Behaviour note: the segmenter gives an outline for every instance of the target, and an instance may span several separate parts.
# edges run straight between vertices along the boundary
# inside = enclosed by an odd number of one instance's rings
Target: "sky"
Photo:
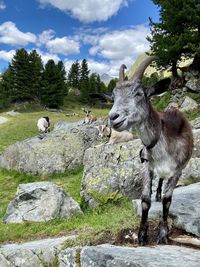
[[[94,72],[101,74],[106,73],[112,77],[117,77],[120,65],[123,63],[129,68],[140,54],[149,50],[149,44],[145,37],[150,34],[149,23],[149,16],[156,22],[160,19],[158,9],[151,0],[0,0],[0,72],[4,71],[7,67],[17,49],[24,48],[29,52],[34,49],[40,54],[44,65],[50,58],[57,62],[62,59],[67,72],[74,60],[81,60],[86,59],[91,73]]]

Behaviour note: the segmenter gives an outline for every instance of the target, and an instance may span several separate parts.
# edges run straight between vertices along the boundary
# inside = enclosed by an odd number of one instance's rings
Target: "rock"
[[[4,223],[19,223],[27,221],[32,221],[37,222],[48,221],[52,219],[59,218],[69,218],[77,213],[82,213],[82,212],[77,202],[76,202],[63,191],[63,189],[54,184],[50,182],[35,182],[37,183],[19,184],[16,195],[14,199],[9,203],[4,219]]]
[[[7,115],[13,116],[20,115],[20,113],[13,110],[11,111],[6,112]]]
[[[200,129],[200,117],[197,118],[190,122],[192,126],[193,129]]]
[[[185,85],[188,89],[194,92],[200,92],[200,78],[198,77],[191,76],[190,79],[188,79]]]
[[[199,248],[200,250],[200,238],[190,236],[186,235],[180,235],[176,237],[170,237],[169,239],[179,244],[179,245],[183,245],[192,246],[196,248]]]
[[[182,229],[189,233],[193,234],[200,237],[200,200],[199,196],[200,188],[200,183],[196,183],[184,187],[180,187],[175,189],[173,193],[172,203],[170,207],[169,214],[172,218],[174,222],[174,226],[180,229]],[[161,214],[162,208],[162,204],[153,200],[152,203],[151,208],[149,212],[149,218],[155,219]],[[133,204],[136,209],[137,214],[141,216],[141,200],[133,200]]]
[[[84,247],[81,253],[81,267],[151,267],[149,266],[158,267],[173,267],[182,266],[199,267],[200,257],[199,250],[189,248],[174,246],[169,246],[141,247],[134,248],[124,247],[120,247],[109,245],[100,245],[98,246],[88,247]]]
[[[8,121],[8,119],[4,117],[0,116],[0,123],[4,123]]]
[[[197,182],[198,180],[200,183],[200,158],[196,158],[198,157],[194,158],[191,158],[187,165],[186,166],[184,170],[183,168],[182,174],[179,181],[181,181],[181,182],[185,180],[189,179],[193,180]],[[200,152],[198,151],[197,151],[198,155]]]
[[[80,267],[80,256],[81,248],[79,247],[71,247],[73,248],[68,248],[64,250],[61,251],[58,256],[59,266],[60,267]]]
[[[83,162],[83,157],[86,149],[94,145],[99,143],[98,131],[91,125],[85,125],[82,127],[75,127],[67,131],[62,129],[46,134],[43,139],[36,137],[19,142],[9,146],[0,156],[0,167],[7,169],[13,169],[22,172],[30,173],[34,175],[40,174],[39,175],[59,172],[63,172],[67,169],[71,169],[76,168],[82,166]]]
[[[0,267],[13,267],[15,266],[20,267],[35,267],[52,266],[55,261],[57,255],[61,249],[62,244],[69,239],[75,238],[75,236],[69,236],[67,237],[63,237],[51,239],[38,240],[30,242],[19,244],[14,244],[2,245],[0,248]]]
[[[198,106],[197,102],[188,96],[186,96],[183,102],[180,107],[180,111],[182,112],[186,112],[194,110],[198,108]]]
[[[138,138],[137,140],[112,145],[104,144],[87,150],[84,157],[84,172],[82,180],[82,184],[81,195],[90,206],[95,206],[99,201],[101,204],[101,198],[109,196],[112,192],[116,192],[132,199],[140,197],[142,184],[141,180],[143,176],[143,166],[140,161],[139,152],[142,146],[141,142]]]
[[[57,122],[54,126],[54,130],[59,130],[61,129],[67,131],[65,132],[70,132],[71,129],[83,126],[84,120],[80,120],[82,121],[74,122]]]

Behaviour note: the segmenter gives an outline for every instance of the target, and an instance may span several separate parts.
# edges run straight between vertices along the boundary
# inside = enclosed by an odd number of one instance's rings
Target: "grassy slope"
[[[89,210],[85,209],[83,216],[76,216],[69,220],[64,220],[58,219],[43,223],[32,223],[28,222],[23,224],[4,224],[3,219],[8,203],[12,200],[16,192],[16,188],[20,183],[24,183],[49,180],[63,187],[66,192],[81,204],[80,193],[79,195],[83,170],[82,168],[77,170],[72,171],[61,174],[39,177],[41,176],[31,176],[23,173],[19,173],[14,171],[0,170],[0,242],[5,242],[36,239],[43,237],[66,234],[72,231],[81,234],[81,239],[84,240],[84,243],[91,242],[97,234],[109,231],[113,235],[122,229],[135,226],[138,222],[133,213],[132,205],[128,200],[124,200],[119,204],[109,204],[94,210]],[[26,139],[37,134],[36,121],[41,116],[47,115],[51,118],[52,125],[58,121],[73,121],[82,119],[84,115],[81,111],[82,105],[69,101],[66,105],[65,112],[61,113],[55,113],[43,111],[32,112],[31,109],[25,109],[25,112],[17,116],[10,116],[0,112],[0,116],[4,116],[8,118],[8,122],[0,125],[0,137],[1,141],[0,146],[0,151],[4,150],[9,145],[17,141]],[[103,116],[107,116],[109,110],[92,109],[93,113],[98,117]],[[66,117],[64,113],[69,113],[72,111],[81,115],[80,116]]]

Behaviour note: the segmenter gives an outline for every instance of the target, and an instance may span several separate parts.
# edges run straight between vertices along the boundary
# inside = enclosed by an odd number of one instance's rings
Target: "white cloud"
[[[52,61],[53,59],[55,63],[59,63],[57,62],[60,61],[60,57],[59,59],[58,55],[44,52],[39,49],[36,49],[37,52],[41,57],[43,64],[46,64],[48,60],[52,59]]]
[[[6,61],[10,62],[14,55],[16,51],[14,50],[7,51],[1,50],[0,51],[0,59]]]
[[[43,44],[45,44],[50,40],[54,38],[55,34],[55,32],[51,29],[43,31],[40,35],[39,33],[38,40],[38,44],[39,46]]]
[[[51,53],[57,53],[65,55],[76,54],[78,54],[80,51],[80,46],[78,42],[72,39],[70,39],[67,37],[63,37],[61,38],[56,38],[51,40],[46,43],[46,47],[48,48]]]
[[[140,25],[133,28],[122,31],[116,31],[100,36],[97,45],[92,47],[89,52],[93,56],[97,54],[102,57],[105,58],[112,60],[121,60],[124,58],[128,57],[132,57],[133,60],[140,54],[148,50],[149,48],[149,44],[146,38],[149,33],[149,29],[143,26],[144,25]]]
[[[94,73],[98,73],[100,75],[104,73],[109,73],[110,71],[110,64],[106,62],[100,62],[92,60],[88,60],[88,67],[90,70],[90,74],[94,72]]]
[[[5,3],[2,1],[0,1],[0,10],[4,10],[6,7]]]
[[[0,25],[0,43],[12,45],[26,45],[29,43],[34,43],[36,40],[36,35],[33,34],[29,32],[24,33],[19,30],[13,22],[9,21],[6,22]]]
[[[109,18],[117,13],[120,8],[120,7],[129,5],[128,4],[128,0],[113,0],[115,1],[107,0],[72,0],[74,1],[68,0],[37,0],[44,6],[48,4],[49,4],[61,10],[62,11],[70,13],[72,16],[84,22],[102,21],[106,21]]]

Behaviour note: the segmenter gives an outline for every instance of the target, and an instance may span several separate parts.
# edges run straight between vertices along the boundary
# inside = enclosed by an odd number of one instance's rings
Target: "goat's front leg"
[[[160,178],[158,184],[157,190],[156,193],[156,197],[155,198],[157,202],[160,202],[161,201],[162,189],[163,180],[164,179]]]
[[[143,188],[141,201],[142,209],[142,216],[139,230],[138,237],[138,243],[143,246],[147,244],[148,238],[148,233],[147,235],[148,229],[148,214],[151,204],[151,194],[152,182],[153,174],[150,170],[149,172],[149,166],[148,162],[145,162],[145,175],[143,181]]]
[[[162,219],[159,224],[158,231],[157,240],[157,244],[161,244],[162,243],[167,244],[168,242],[168,235],[169,231],[167,219],[168,219],[170,205],[171,205],[173,191],[177,183],[180,176],[180,172],[173,177],[171,177],[168,181],[164,190],[164,194],[162,199],[163,209],[163,215]]]

